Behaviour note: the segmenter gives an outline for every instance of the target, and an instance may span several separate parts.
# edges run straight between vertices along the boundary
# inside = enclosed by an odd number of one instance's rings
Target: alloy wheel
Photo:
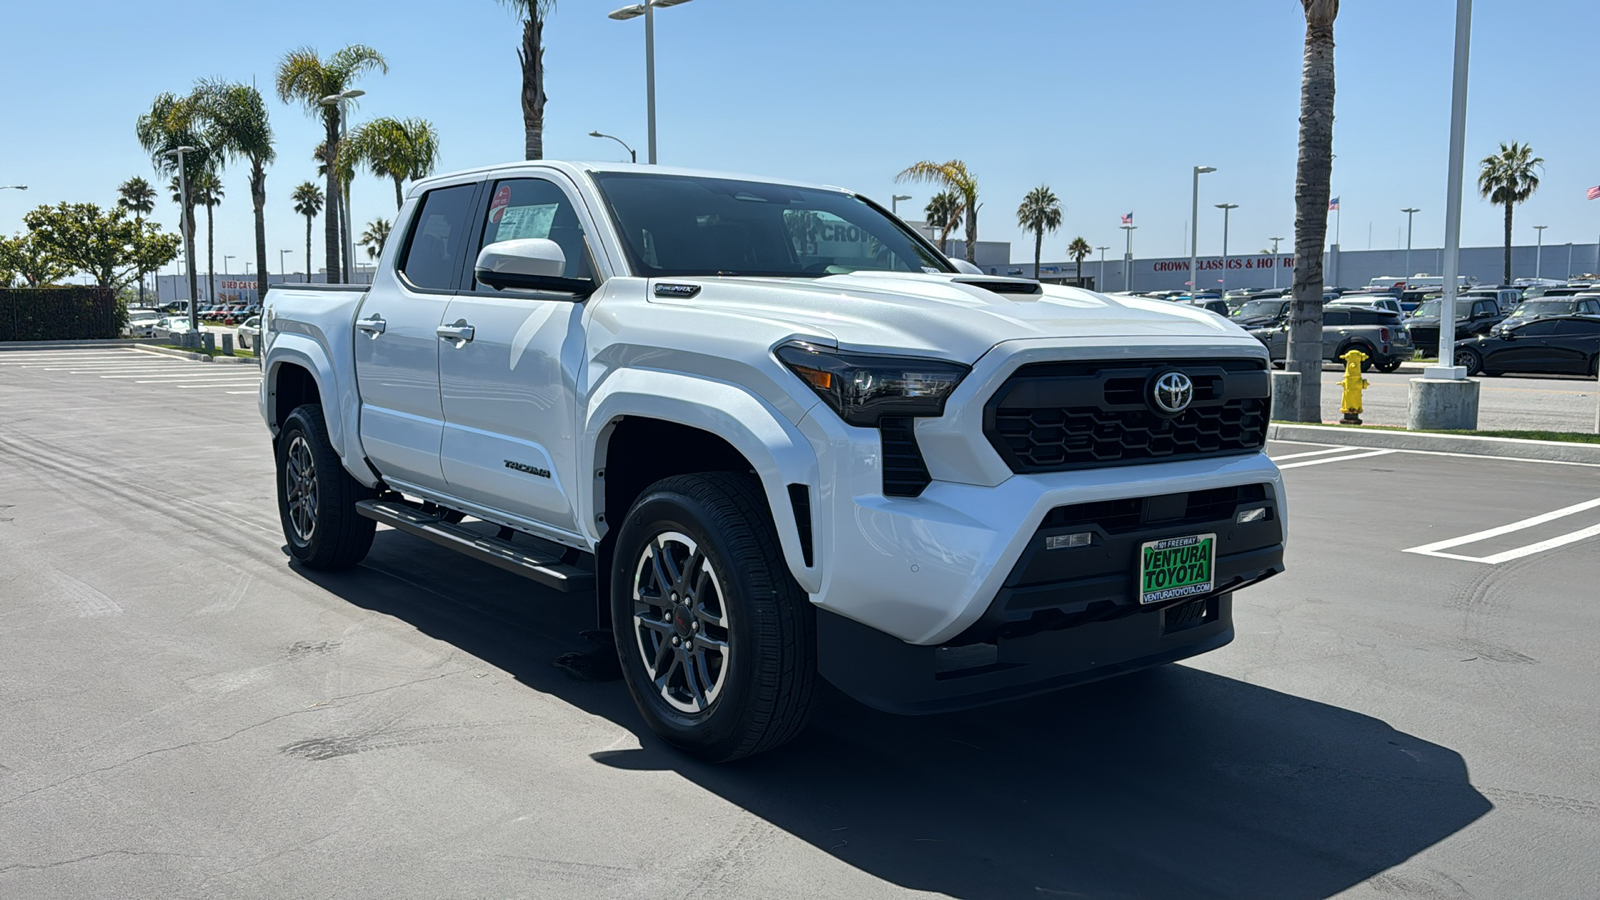
[[[286,462],[283,478],[290,523],[296,539],[303,544],[308,544],[311,540],[315,530],[319,506],[315,464],[312,450],[304,435],[297,433],[292,437],[286,456]]]
[[[704,713],[718,698],[727,682],[730,666],[730,618],[723,587],[713,565],[696,542],[680,532],[668,531],[657,534],[641,551],[636,566],[632,593],[636,644],[646,671],[662,699],[677,711],[687,714]]]

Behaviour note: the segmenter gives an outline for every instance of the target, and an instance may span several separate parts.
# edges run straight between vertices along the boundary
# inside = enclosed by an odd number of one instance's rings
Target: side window
[[[1325,310],[1323,318],[1325,327],[1344,327],[1350,325],[1350,312],[1345,310]]]
[[[1549,336],[1556,333],[1558,321],[1543,320],[1530,323],[1516,330],[1519,337]]]
[[[476,185],[468,184],[437,189],[425,194],[412,226],[400,270],[414,287],[426,290],[453,290],[456,286],[455,280],[463,255]]]
[[[1591,315],[1600,314],[1600,301],[1592,300],[1586,300],[1582,305],[1580,309],[1580,314]]]
[[[1557,330],[1557,334],[1566,335],[1593,335],[1600,334],[1600,322],[1570,319],[1561,321]]]
[[[499,180],[493,186],[486,219],[483,223],[481,247],[516,239],[548,239],[560,246],[566,259],[563,275],[570,278],[593,278],[592,267],[584,233],[571,201],[563,191],[552,182],[533,178]],[[480,291],[494,291],[480,284],[475,287]]]
[[[1496,314],[1496,309],[1493,301],[1480,301],[1474,305],[1472,314],[1474,317],[1485,316],[1491,316]]]

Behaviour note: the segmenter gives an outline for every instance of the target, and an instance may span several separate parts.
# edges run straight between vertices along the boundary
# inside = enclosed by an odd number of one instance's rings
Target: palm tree
[[[264,299],[268,288],[268,273],[264,218],[266,166],[275,160],[273,137],[268,114],[262,96],[253,85],[203,81],[197,89],[217,143],[218,154],[226,158],[243,158],[250,163],[250,187],[254,218],[258,299]]]
[[[205,206],[207,218],[207,253],[208,299],[215,303],[216,297],[214,270],[214,208],[221,203],[225,195],[224,188],[219,176],[212,170],[201,171],[196,179],[189,183],[194,204]]]
[[[306,217],[306,279],[309,283],[311,268],[311,251],[313,220],[322,210],[324,203],[324,196],[320,188],[313,182],[306,181],[294,189],[292,196],[295,212]]]
[[[350,198],[350,186],[354,179],[354,170],[347,157],[336,161],[339,181],[342,188],[344,205],[348,207]],[[317,176],[326,179],[329,169],[326,158],[327,152],[327,142],[320,142],[313,151],[313,160],[316,164]],[[342,228],[339,228],[339,259],[342,260],[348,255],[351,248]],[[328,209],[330,216],[338,216],[342,213],[340,203],[334,203]]]
[[[523,75],[521,97],[525,130],[525,153],[528,160],[543,159],[542,135],[544,124],[544,112],[547,99],[544,89],[544,75],[542,29],[556,5],[556,0],[499,0],[522,20],[523,34],[518,56]]]
[[[1512,281],[1511,255],[1514,205],[1527,201],[1540,184],[1538,173],[1544,163],[1542,158],[1532,156],[1531,146],[1514,142],[1509,145],[1501,143],[1499,152],[1481,160],[1478,186],[1482,197],[1505,207],[1504,264],[1503,284],[1510,285]]]
[[[193,259],[195,238],[194,199],[194,182],[200,173],[211,167],[213,152],[209,135],[197,104],[192,96],[180,98],[170,93],[162,93],[153,100],[150,110],[138,119],[136,133],[142,147],[151,154],[151,160],[157,172],[177,175],[177,159],[166,154],[181,147],[194,148],[182,156],[184,171],[190,190],[186,198],[174,190],[174,201],[180,205],[187,228],[184,234],[186,258]],[[191,302],[198,294],[197,273],[191,265],[188,277]]]
[[[279,63],[275,84],[278,97],[285,103],[300,102],[310,116],[321,117],[325,130],[324,160],[332,164],[338,157],[341,112],[339,104],[324,105],[322,98],[337,95],[350,88],[361,75],[371,70],[388,71],[387,63],[379,52],[365,45],[354,44],[344,47],[323,61],[314,49],[305,47],[288,52]],[[328,283],[342,283],[339,260],[341,245],[338,203],[330,203],[325,221]],[[326,195],[330,200],[343,196],[338,167],[330,165],[326,170]]]
[[[403,204],[403,181],[428,177],[436,167],[439,151],[438,133],[431,123],[423,119],[406,119],[381,118],[365,123],[349,133],[340,152],[341,169],[353,170],[357,164],[365,165],[375,176],[393,178],[397,209]]]
[[[1038,279],[1043,236],[1046,230],[1053,232],[1062,224],[1062,211],[1058,198],[1048,186],[1041,185],[1028,192],[1017,211],[1018,225],[1025,231],[1032,231],[1035,237],[1034,279]]]
[[[896,182],[914,182],[933,183],[952,193],[961,201],[966,224],[965,257],[969,263],[974,263],[977,239],[978,183],[976,177],[970,173],[964,161],[954,160],[942,163],[926,160],[912,164],[896,176]]]
[[[1083,283],[1082,272],[1082,261],[1093,253],[1093,248],[1083,237],[1079,236],[1072,241],[1067,250],[1069,256],[1074,259],[1076,266],[1076,284],[1081,287]]]
[[[366,249],[369,260],[376,259],[381,253],[390,233],[391,221],[379,217],[368,224],[359,241]]]
[[[1294,283],[1286,368],[1299,373],[1300,390],[1296,415],[1297,421],[1321,422],[1323,246],[1325,242],[1330,189],[1335,86],[1333,25],[1339,10],[1339,0],[1302,0],[1307,26],[1304,40],[1295,199],[1296,211]],[[1198,278],[1192,275],[1193,289],[1198,290]]]
[[[939,248],[941,253],[948,253],[948,235],[959,223],[964,211],[961,200],[954,194],[948,191],[942,191],[931,196],[925,211],[926,224],[931,228],[940,229]]]
[[[136,223],[142,228],[144,218],[155,210],[156,193],[153,187],[142,177],[134,176],[118,186],[119,195],[118,206],[134,214]],[[144,306],[144,277],[147,273],[142,270],[138,273],[139,281],[138,297],[140,306]]]

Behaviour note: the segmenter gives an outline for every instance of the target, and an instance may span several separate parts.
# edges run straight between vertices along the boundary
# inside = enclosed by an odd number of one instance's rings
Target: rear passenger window
[[[425,194],[413,224],[400,270],[411,285],[424,290],[454,290],[468,235],[468,225],[477,185],[469,184],[432,190]]]
[[[1343,327],[1350,325],[1350,312],[1345,310],[1324,310],[1324,326]]]
[[[1557,334],[1570,335],[1589,335],[1600,334],[1600,322],[1577,320],[1564,320],[1559,323]]]

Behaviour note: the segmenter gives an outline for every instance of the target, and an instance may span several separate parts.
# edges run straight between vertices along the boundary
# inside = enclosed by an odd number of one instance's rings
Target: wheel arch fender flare
[[[603,523],[605,489],[602,474],[611,455],[610,438],[619,420],[633,417],[659,420],[704,431],[726,441],[747,460],[759,479],[787,565],[800,586],[809,593],[819,592],[822,584],[821,541],[817,542],[811,565],[806,564],[788,490],[789,484],[802,484],[817,491],[820,470],[813,447],[797,428],[764,400],[740,386],[679,373],[624,368],[610,374],[589,398],[579,453],[580,464],[590,475],[592,488],[578,492],[580,524],[597,544],[611,523]]]
[[[360,444],[358,431],[359,399],[353,378],[342,378],[323,344],[303,334],[285,332],[275,336],[269,356],[264,362],[263,415],[276,438],[280,417],[277,403],[278,383],[285,366],[296,366],[308,372],[316,385],[330,442],[349,473],[366,487],[376,486],[379,479],[366,463]]]

